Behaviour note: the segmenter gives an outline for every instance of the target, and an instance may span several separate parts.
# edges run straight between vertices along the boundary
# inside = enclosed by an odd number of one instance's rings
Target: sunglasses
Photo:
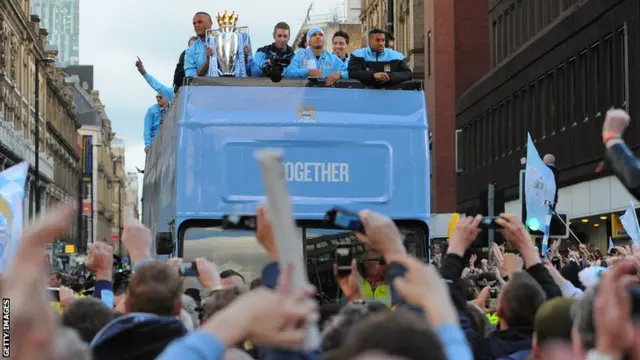
[[[162,96],[156,96],[156,99],[159,100],[163,98]]]

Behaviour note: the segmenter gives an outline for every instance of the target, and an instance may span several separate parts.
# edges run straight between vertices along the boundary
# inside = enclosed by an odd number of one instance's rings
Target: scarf
[[[311,47],[307,47],[302,54],[302,67],[307,68],[310,61],[314,61],[316,64],[315,68],[324,72],[323,70],[325,66],[325,62],[331,59],[327,59],[329,53],[326,51],[324,51],[320,58],[317,58],[313,51]],[[329,64],[328,63],[329,67],[333,64]]]

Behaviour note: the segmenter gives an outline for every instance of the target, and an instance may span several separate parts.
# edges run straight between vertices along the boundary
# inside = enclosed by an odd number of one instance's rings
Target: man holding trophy
[[[225,10],[223,15],[217,14],[218,29],[207,31],[207,47],[212,49],[212,56],[208,57],[209,65],[207,75],[209,77],[216,77],[220,76],[229,77],[247,77],[249,73],[249,66],[251,59],[251,45],[247,27],[237,27],[238,15],[234,11],[230,14]]]
[[[213,55],[213,49],[207,48],[207,32],[212,28],[213,24],[211,16],[205,12],[197,12],[193,18],[193,25],[197,38],[195,42],[189,46],[185,53],[184,68],[185,77],[207,76],[206,75],[208,71],[209,63],[208,59]]]

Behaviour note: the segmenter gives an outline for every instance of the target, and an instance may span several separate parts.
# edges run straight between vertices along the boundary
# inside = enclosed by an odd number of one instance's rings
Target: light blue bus
[[[313,271],[322,272],[330,267],[333,240],[331,235],[345,233],[320,228],[325,213],[336,205],[357,211],[366,207],[392,217],[407,235],[407,247],[419,257],[427,257],[430,214],[430,184],[429,135],[424,93],[419,85],[410,90],[369,90],[356,82],[344,82],[333,88],[309,86],[306,81],[288,80],[275,84],[266,79],[194,78],[190,84],[182,87],[163,123],[148,156],[144,176],[142,221],[150,228],[155,236],[157,257],[178,256],[188,261],[196,257],[213,258],[220,268],[237,269],[249,281],[258,276],[267,258],[250,232],[222,230],[219,225],[225,215],[254,214],[257,205],[265,201],[259,166],[254,157],[255,151],[266,147],[283,149],[285,173],[292,199],[295,218],[303,229],[300,248],[314,264]]]

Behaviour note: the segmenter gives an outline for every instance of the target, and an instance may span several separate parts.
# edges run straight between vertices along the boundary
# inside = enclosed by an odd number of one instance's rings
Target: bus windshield
[[[190,262],[199,257],[214,261],[219,271],[230,269],[234,270],[243,275],[247,283],[261,276],[262,269],[269,261],[267,253],[257,241],[254,232],[234,230],[225,230],[219,227],[191,227],[185,231],[183,246],[183,262]],[[307,253],[313,253],[315,249],[320,250],[324,238],[330,240],[340,234],[349,234],[343,230],[315,229],[308,228],[303,231],[307,239]],[[327,251],[321,251],[313,257],[322,262],[333,260],[333,249],[335,244],[331,241],[327,241],[325,246]],[[303,252],[303,242],[301,237],[300,246],[300,252]]]

